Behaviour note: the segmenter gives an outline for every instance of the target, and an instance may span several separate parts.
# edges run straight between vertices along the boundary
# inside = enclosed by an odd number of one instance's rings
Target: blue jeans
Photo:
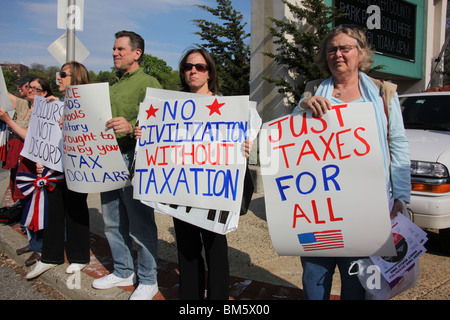
[[[303,269],[303,275],[302,279],[303,283],[304,299],[307,300],[326,300],[330,299],[333,275],[335,271],[336,266],[338,266],[341,278],[341,300],[363,300],[365,297],[365,291],[360,282],[357,275],[349,276],[349,269],[353,261],[357,260],[360,258],[342,257],[301,257],[301,261]]]
[[[137,275],[141,284],[150,285],[157,283],[157,227],[155,221],[153,208],[147,206],[143,204],[138,200],[133,199],[133,187],[129,186],[122,189],[101,193],[102,213],[105,226],[105,234],[110,247],[114,264],[114,270],[113,274],[121,278],[126,278],[132,275],[134,271],[134,265],[132,244],[134,240],[138,244],[137,271]],[[134,154],[134,149],[122,154],[126,164],[130,169]]]
[[[42,252],[43,234],[43,230],[40,230],[35,232],[30,229],[27,226],[26,228],[28,240],[29,241],[28,248],[34,252],[40,253]]]

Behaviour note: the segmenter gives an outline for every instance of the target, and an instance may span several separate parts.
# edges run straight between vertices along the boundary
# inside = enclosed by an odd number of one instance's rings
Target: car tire
[[[450,253],[450,228],[445,228],[447,229],[441,229],[439,230],[439,234],[442,250],[447,253]]]

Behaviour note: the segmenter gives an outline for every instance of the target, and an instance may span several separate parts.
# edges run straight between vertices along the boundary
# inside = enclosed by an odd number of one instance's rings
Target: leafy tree
[[[10,70],[2,70],[6,86],[8,92],[13,94],[17,91],[18,87],[16,83],[14,82],[18,79],[17,74]]]
[[[218,7],[214,8],[202,5],[196,5],[200,8],[209,12],[224,23],[221,24],[201,19],[196,19],[192,21],[202,30],[196,33],[205,43],[200,46],[209,51],[215,59],[219,78],[219,92],[227,96],[234,95],[249,95],[250,65],[250,48],[245,40],[250,37],[250,34],[246,33],[244,29],[247,24],[242,22],[244,16],[234,9],[230,0],[216,0]]]
[[[282,0],[285,5],[287,5],[294,17],[294,21],[282,20],[271,18],[271,20],[274,25],[269,27],[271,34],[275,38],[274,42],[277,46],[276,53],[265,52],[263,54],[272,58],[279,64],[285,67],[289,72],[291,79],[287,79],[280,76],[276,79],[264,77],[264,79],[278,87],[278,92],[285,95],[288,99],[292,107],[296,106],[300,99],[307,81],[321,78],[325,76],[319,69],[314,60],[318,54],[320,44],[322,40],[330,30],[329,26],[334,20],[343,15],[333,6],[328,6],[324,4],[323,0],[302,0],[303,7],[292,4],[287,0]],[[299,25],[299,21],[304,21],[310,26],[304,30],[300,30]]]
[[[172,68],[169,66],[167,64],[164,60],[160,59],[149,54],[144,54],[143,56],[143,60],[141,64],[141,66],[147,74],[148,74],[154,77],[162,84],[168,75],[172,73]]]
[[[115,78],[115,75],[114,68],[110,68],[113,70],[109,71],[98,71],[100,72],[96,75],[95,79],[91,78],[91,81],[97,83],[104,83],[102,82],[112,83]]]
[[[179,77],[179,73],[177,70],[173,70],[172,72],[165,77],[162,84],[164,89],[178,91],[181,89],[181,82]]]

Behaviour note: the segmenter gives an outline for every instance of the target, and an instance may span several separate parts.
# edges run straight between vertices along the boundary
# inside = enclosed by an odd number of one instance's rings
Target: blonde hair
[[[365,35],[363,31],[358,28],[354,26],[344,25],[339,25],[331,30],[328,34],[324,39],[321,45],[318,57],[316,58],[316,62],[320,69],[320,70],[325,72],[331,75],[327,60],[327,50],[329,42],[337,35],[343,33],[357,41],[357,48],[359,53],[363,58],[359,66],[359,70],[363,72],[368,72],[372,67],[373,61],[372,57],[374,52],[368,43]]]

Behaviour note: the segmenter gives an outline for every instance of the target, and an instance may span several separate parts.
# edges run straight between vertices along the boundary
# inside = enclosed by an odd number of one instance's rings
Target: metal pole
[[[69,19],[76,19],[78,18],[76,14],[72,10],[73,6],[75,6],[75,0],[68,0],[68,9],[69,9],[67,13],[67,45],[66,58],[66,62],[69,62],[75,60],[75,23],[70,22]]]

